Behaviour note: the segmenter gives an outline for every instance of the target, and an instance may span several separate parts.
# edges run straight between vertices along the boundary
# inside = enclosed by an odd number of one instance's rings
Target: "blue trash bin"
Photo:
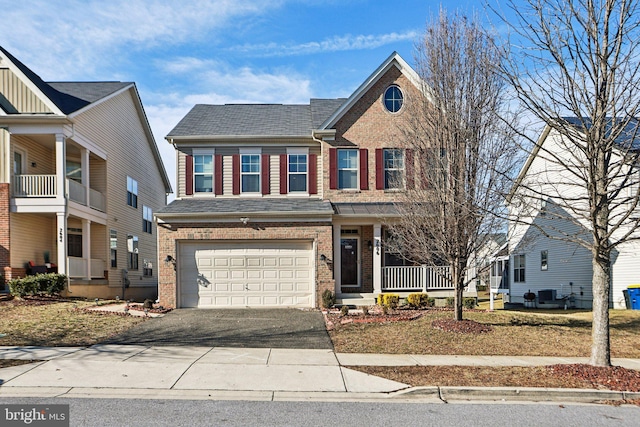
[[[637,285],[632,285],[627,288],[627,289],[629,295],[630,305],[632,310],[640,310],[640,287]]]

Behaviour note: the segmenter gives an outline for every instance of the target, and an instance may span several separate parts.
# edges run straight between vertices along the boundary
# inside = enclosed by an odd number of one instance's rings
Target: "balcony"
[[[18,198],[55,198],[58,194],[56,180],[56,175],[13,175],[12,184],[12,196]],[[87,190],[85,186],[73,180],[66,179],[68,199],[84,206],[88,206],[101,212],[106,212],[106,200],[104,195],[98,191],[90,188],[89,191],[89,199],[87,204]]]

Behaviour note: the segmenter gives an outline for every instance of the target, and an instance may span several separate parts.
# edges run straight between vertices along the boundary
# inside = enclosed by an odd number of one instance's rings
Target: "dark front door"
[[[344,238],[341,241],[341,287],[358,287],[358,239]]]

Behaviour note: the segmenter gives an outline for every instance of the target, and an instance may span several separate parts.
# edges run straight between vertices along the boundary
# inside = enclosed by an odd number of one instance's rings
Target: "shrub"
[[[455,304],[455,298],[453,297],[447,297],[445,300],[445,306],[448,308],[453,308]]]
[[[59,295],[64,289],[67,277],[62,274],[49,273],[45,274],[40,274],[12,280],[9,283],[9,288],[12,295],[22,297],[26,295],[46,294],[49,295]]]
[[[322,304],[324,308],[330,308],[334,306],[336,302],[336,298],[334,293],[328,289],[325,289],[322,294]]]
[[[365,316],[369,314],[369,307],[367,306],[361,306],[360,308]]]
[[[398,294],[380,294],[379,298],[378,299],[378,304],[382,306],[383,307],[388,307],[392,309],[398,308],[400,297]]]
[[[427,307],[435,307],[435,298],[431,297],[428,297],[427,300]]]
[[[468,297],[463,299],[463,306],[468,309],[473,309],[475,308],[477,304],[476,299],[471,297]]]
[[[349,313],[349,307],[347,305],[343,305],[340,310],[341,315],[343,316],[347,316]]]
[[[416,308],[427,307],[429,298],[427,294],[428,293],[412,293],[407,296],[406,300],[408,305],[409,305]]]

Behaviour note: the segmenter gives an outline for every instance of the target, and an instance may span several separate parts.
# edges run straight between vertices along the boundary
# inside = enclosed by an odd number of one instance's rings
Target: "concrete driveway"
[[[118,336],[106,340],[103,344],[135,344],[149,346],[197,346],[220,347],[265,348],[334,349],[326,330],[322,313],[315,311],[306,311],[295,309],[176,309],[162,317],[150,319]]]

